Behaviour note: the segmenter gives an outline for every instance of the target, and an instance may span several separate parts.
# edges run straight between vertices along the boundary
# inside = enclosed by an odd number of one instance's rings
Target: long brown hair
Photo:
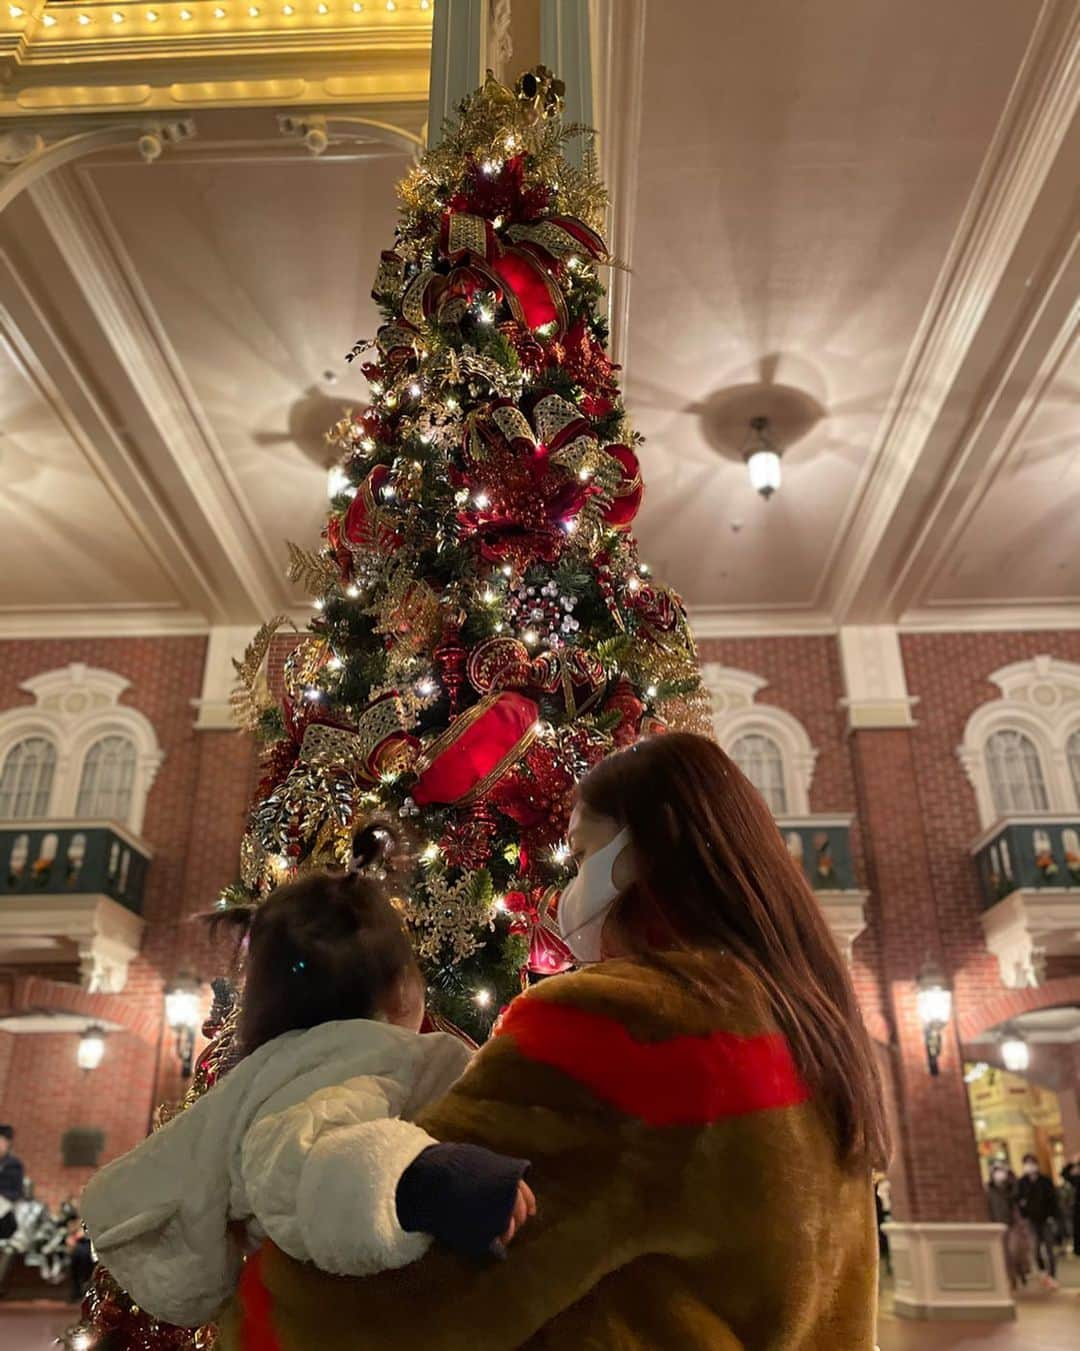
[[[674,733],[653,737],[601,762],[579,785],[579,800],[586,811],[615,820],[630,832],[635,860],[636,881],[616,899],[605,928],[605,940],[615,939],[619,949],[662,963],[664,948],[726,952],[756,977],[765,991],[778,1026],[787,1038],[801,1074],[834,1118],[841,1157],[882,1168],[890,1149],[876,1062],[847,967],[808,884],[790,855],[760,794],[719,746],[701,735]],[[717,993],[723,965],[704,962],[703,979]]]

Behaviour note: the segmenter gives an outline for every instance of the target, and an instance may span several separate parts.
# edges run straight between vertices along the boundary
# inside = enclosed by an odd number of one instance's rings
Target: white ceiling
[[[634,268],[616,310],[631,413],[644,434],[647,496],[639,527],[645,552],[689,600],[702,632],[785,631],[876,621],[928,626],[1075,624],[1080,613],[1080,564],[1073,521],[1080,513],[1080,383],[1076,171],[1080,158],[1080,14],[1073,0],[837,0],[653,3],[614,53],[628,106],[614,109],[605,149],[622,161],[615,233]],[[148,166],[120,148],[83,159],[37,182],[0,217],[0,336],[11,360],[0,369],[0,634],[193,630],[214,623],[249,624],[303,599],[284,582],[285,538],[313,543],[323,522],[324,432],[342,405],[362,400],[365,382],[342,358],[378,322],[368,293],[379,250],[390,245],[405,153],[397,143],[337,141],[319,161],[280,137],[273,111],[199,113],[196,136]],[[769,414],[785,449],[783,489],[767,504],[750,491],[740,454],[749,417]]]

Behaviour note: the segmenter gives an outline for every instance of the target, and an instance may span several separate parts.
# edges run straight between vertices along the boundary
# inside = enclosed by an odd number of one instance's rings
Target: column
[[[881,977],[894,1037],[894,1088],[898,1123],[896,1182],[893,1188],[894,1221],[889,1230],[896,1284],[896,1314],[913,1318],[1008,1318],[1016,1316],[1005,1273],[1001,1228],[988,1222],[955,1020],[944,1029],[938,1076],[931,1075],[917,1006],[918,976],[925,962],[933,961],[950,977],[944,961],[913,757],[914,701],[908,696],[898,636],[891,626],[842,628],[839,640],[856,787],[870,885],[877,894],[881,928]]]
[[[428,124],[428,145],[439,143],[444,122],[455,115],[462,99],[482,84],[485,76],[488,42],[489,0],[435,0],[433,21]]]

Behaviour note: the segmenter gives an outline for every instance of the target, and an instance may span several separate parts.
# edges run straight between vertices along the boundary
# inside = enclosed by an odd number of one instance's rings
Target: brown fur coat
[[[221,1327],[225,1351],[512,1351],[873,1351],[878,1247],[869,1168],[840,1165],[829,1126],[810,1097],[752,979],[732,962],[720,1004],[695,990],[692,958],[679,957],[666,969],[622,960],[545,982],[511,1005],[496,1035],[451,1092],[425,1114],[422,1125],[438,1138],[469,1141],[534,1160],[530,1178],[540,1209],[510,1247],[508,1261],[478,1265],[439,1251],[406,1268],[365,1279],[333,1278],[268,1248],[252,1261]]]

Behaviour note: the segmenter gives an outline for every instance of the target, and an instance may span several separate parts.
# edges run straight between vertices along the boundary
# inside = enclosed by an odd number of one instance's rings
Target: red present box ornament
[[[424,749],[416,764],[418,777],[412,791],[413,799],[419,807],[435,803],[467,805],[487,793],[528,749],[537,735],[539,708],[534,701],[515,691],[500,691],[486,696],[454,720],[443,734]]]

